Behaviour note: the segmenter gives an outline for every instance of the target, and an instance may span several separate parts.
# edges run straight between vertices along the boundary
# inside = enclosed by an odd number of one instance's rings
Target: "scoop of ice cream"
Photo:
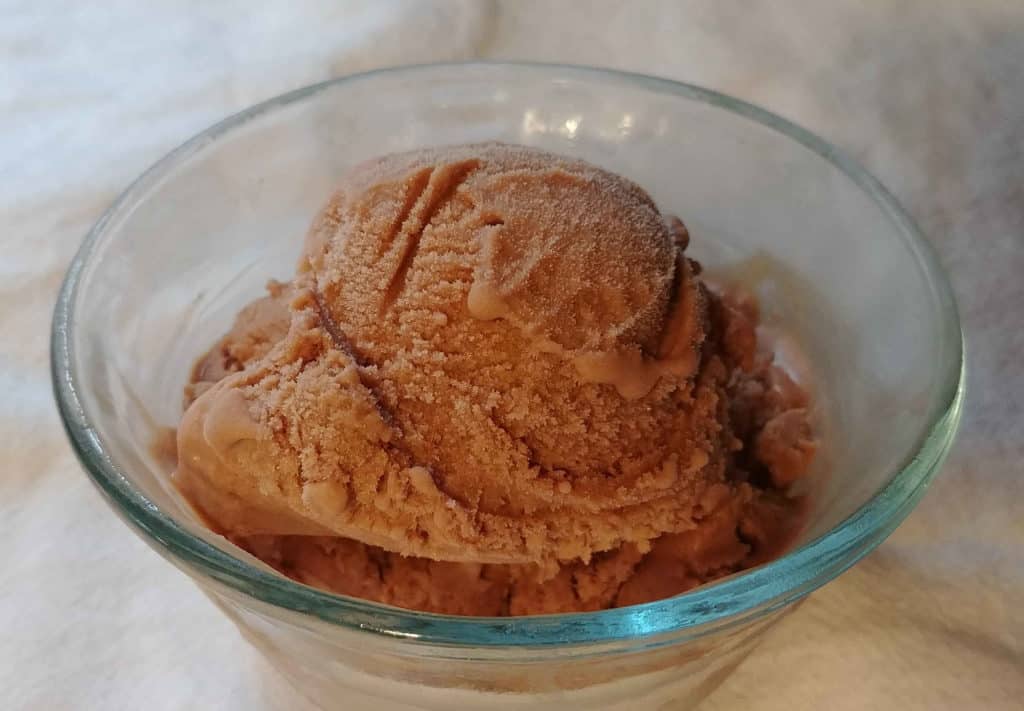
[[[710,491],[725,480],[725,460],[734,446],[723,396],[727,372],[719,358],[700,358],[706,323],[705,296],[662,216],[641,188],[593,166],[532,149],[488,144],[395,155],[363,165],[350,174],[313,224],[288,307],[288,332],[272,349],[205,391],[187,411],[179,431],[179,480],[184,488],[218,490],[200,509],[217,527],[240,535],[334,533],[402,553],[446,560],[531,562],[580,559],[632,542],[642,549],[662,533],[692,530]]]

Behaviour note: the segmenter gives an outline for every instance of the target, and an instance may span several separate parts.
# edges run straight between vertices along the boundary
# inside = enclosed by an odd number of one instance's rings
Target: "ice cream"
[[[460,614],[513,614],[595,609],[667,596],[772,556],[798,528],[800,503],[779,492],[805,473],[815,446],[804,393],[757,346],[754,304],[721,298],[704,288],[684,251],[689,237],[681,222],[665,219],[640,187],[588,164],[523,147],[484,144],[391,155],[354,169],[312,224],[297,275],[290,284],[272,284],[269,296],[244,310],[233,328],[195,367],[178,436],[177,485],[211,526],[292,577],[331,590],[407,607]]]

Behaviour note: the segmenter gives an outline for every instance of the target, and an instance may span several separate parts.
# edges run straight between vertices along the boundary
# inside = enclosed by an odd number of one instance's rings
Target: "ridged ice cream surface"
[[[669,224],[641,187],[587,163],[520,146],[477,144],[385,156],[352,169],[312,224],[297,275],[239,318],[246,338],[224,343],[220,356],[197,364],[191,404],[179,425],[177,484],[215,529],[234,536],[338,536],[396,553],[444,561],[535,563],[550,567],[628,546],[640,557],[660,535],[690,532],[725,501],[751,497],[726,471],[739,442],[728,422],[728,367],[708,349],[709,299]]]

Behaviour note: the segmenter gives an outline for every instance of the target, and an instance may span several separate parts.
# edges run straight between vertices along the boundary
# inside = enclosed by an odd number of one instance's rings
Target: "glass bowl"
[[[888,535],[916,504],[950,448],[964,396],[962,337],[950,288],[935,256],[906,213],[876,180],[830,145],[780,117],[715,92],[661,79],[587,68],[516,64],[458,64],[389,69],[330,81],[275,98],[225,120],[172,152],[131,185],[93,228],[69,269],[54,315],[52,352],[55,393],[68,434],[86,472],[133,530],[196,582],[301,693],[325,708],[651,708],[688,708],[715,687],[793,604],[855,563]],[[646,188],[665,211],[681,215],[691,230],[694,252],[714,274],[738,279],[759,295],[767,320],[785,324],[811,366],[825,448],[817,460],[815,504],[807,530],[792,552],[768,564],[668,600],[603,612],[516,618],[463,618],[413,612],[330,594],[287,580],[203,527],[167,482],[171,464],[152,447],[162,428],[175,426],[190,365],[228,326],[240,306],[261,294],[266,279],[290,277],[306,227],[345,169],[372,156],[415,147],[490,139],[533,145],[580,157],[625,175]]]

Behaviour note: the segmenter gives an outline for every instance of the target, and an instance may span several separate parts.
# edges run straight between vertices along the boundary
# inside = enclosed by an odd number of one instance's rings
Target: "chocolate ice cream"
[[[241,313],[235,327],[195,367],[179,432],[177,484],[210,525],[284,573],[309,584],[394,605],[457,614],[524,614],[596,609],[658,599],[776,555],[798,531],[803,503],[782,491],[807,471],[815,447],[803,391],[757,347],[755,305],[710,293],[684,252],[689,237],[680,221],[666,221],[640,187],[588,164],[523,147],[484,144],[391,155],[355,168],[313,223],[296,277]]]

